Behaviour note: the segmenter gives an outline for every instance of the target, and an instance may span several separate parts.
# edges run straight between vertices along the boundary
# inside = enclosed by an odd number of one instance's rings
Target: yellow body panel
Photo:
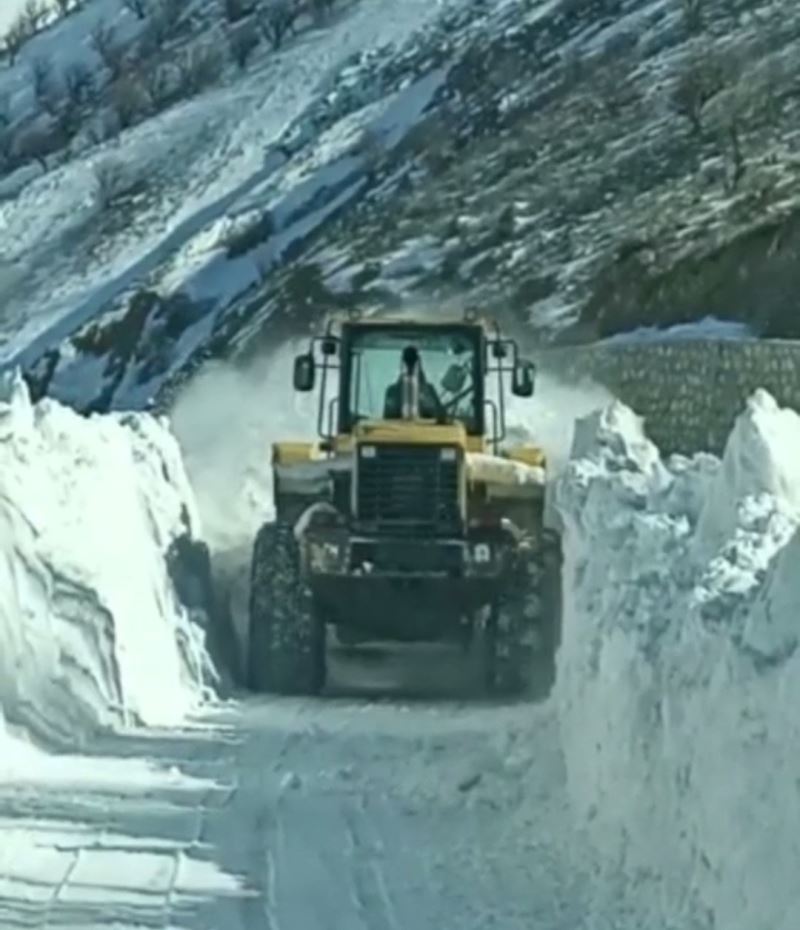
[[[290,465],[310,462],[322,458],[323,454],[317,443],[305,442],[283,441],[272,444],[272,463],[278,465]]]
[[[540,447],[532,446],[522,446],[506,449],[503,453],[505,457],[513,461],[520,462],[527,465],[544,468],[546,465],[546,456],[544,452]]]

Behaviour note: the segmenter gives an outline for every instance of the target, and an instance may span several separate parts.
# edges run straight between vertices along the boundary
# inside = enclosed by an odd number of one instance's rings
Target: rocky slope
[[[49,391],[93,410],[158,402],[206,356],[253,350],[301,329],[326,309],[356,307],[369,311],[414,302],[428,309],[445,303],[482,305],[518,324],[540,341],[600,338],[645,324],[668,325],[711,315],[745,322],[757,334],[797,335],[791,300],[797,273],[796,119],[800,90],[793,60],[800,37],[800,13],[786,2],[641,0],[518,0],[496,4],[474,0],[452,4],[405,43],[353,56],[322,88],[274,146],[261,180],[160,263],[83,319],[44,335],[20,356],[36,392]]]

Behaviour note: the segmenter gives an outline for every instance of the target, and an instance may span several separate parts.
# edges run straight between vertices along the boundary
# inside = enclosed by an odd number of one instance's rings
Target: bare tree
[[[620,57],[601,64],[591,76],[589,86],[602,108],[603,115],[612,119],[619,117],[624,110],[641,100],[641,91],[634,78],[635,60],[630,57]]]
[[[6,171],[13,166],[14,158],[13,152],[14,146],[14,134],[7,125],[0,125],[0,170]]]
[[[705,53],[697,52],[691,54],[684,64],[673,87],[671,98],[671,104],[676,113],[688,119],[694,132],[699,135],[702,131],[703,125],[702,117],[704,108],[713,97],[722,90],[725,85],[727,77],[724,65],[721,59],[709,51]]]
[[[147,57],[158,52],[176,33],[181,20],[182,8],[176,0],[157,0],[150,16],[149,21],[140,41],[140,49],[143,56]]]
[[[266,4],[259,8],[259,22],[264,36],[276,50],[282,46],[287,36],[295,31],[296,22],[300,14],[300,10],[295,0],[267,0]]]
[[[23,8],[21,16],[27,27],[30,36],[35,35],[42,27],[48,16],[48,8],[43,0],[26,0],[26,4]]]
[[[310,0],[311,10],[314,19],[318,24],[323,22],[330,17],[334,8],[335,0]]]
[[[223,70],[223,60],[219,50],[210,44],[188,48],[178,61],[179,85],[182,94],[190,96],[198,93],[218,80]]]
[[[691,35],[697,34],[703,30],[705,25],[704,16],[703,0],[682,0],[684,19],[687,32]]]
[[[98,204],[102,211],[106,211],[117,205],[124,199],[128,197],[141,187],[141,182],[123,161],[112,158],[107,158],[96,163],[93,169]]]
[[[222,7],[226,20],[230,23],[235,23],[245,18],[254,12],[256,8],[255,0],[222,0]]]
[[[259,38],[257,32],[249,22],[228,30],[228,42],[231,56],[241,70],[245,69],[249,60],[259,43]]]
[[[743,80],[719,93],[709,106],[709,121],[718,133],[723,154],[727,164],[726,188],[731,192],[737,189],[746,172],[747,166],[743,148],[742,136],[746,126],[754,120],[757,111],[762,105],[756,88],[752,87],[749,81]]]
[[[118,78],[121,72],[124,56],[122,48],[117,41],[115,27],[101,18],[95,24],[90,33],[90,43],[106,67],[110,71],[113,78]]]
[[[38,125],[20,133],[15,142],[15,150],[18,157],[24,161],[33,160],[38,162],[45,172],[48,167],[47,160],[48,156],[62,150],[69,141],[65,136],[61,127],[54,123],[47,125]]]
[[[158,112],[168,103],[172,96],[174,82],[170,80],[170,72],[165,66],[153,65],[140,69],[139,79],[153,110]]]
[[[54,0],[56,6],[61,16],[66,16],[79,10],[83,6],[84,0]]]
[[[4,41],[5,49],[9,58],[9,62],[12,67],[15,63],[19,52],[32,36],[24,16],[18,16],[11,24],[5,35]]]
[[[123,6],[133,13],[141,22],[146,19],[148,15],[150,7],[149,0],[122,0]]]
[[[87,103],[93,96],[96,88],[94,71],[84,62],[74,62],[65,69],[64,76],[64,86],[68,99],[77,106]]]
[[[53,92],[52,79],[52,64],[49,58],[42,56],[37,56],[33,61],[30,68],[34,94],[40,105]]]
[[[184,11],[183,0],[159,0],[156,13],[161,20],[164,28],[167,32],[168,37],[174,34],[181,20]]]
[[[110,89],[110,104],[116,115],[120,128],[125,129],[131,126],[147,112],[149,102],[146,93],[133,75],[128,74],[120,77],[113,83]]]

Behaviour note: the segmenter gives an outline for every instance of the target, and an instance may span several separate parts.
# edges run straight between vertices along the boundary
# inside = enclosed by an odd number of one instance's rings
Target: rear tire
[[[255,540],[252,563],[251,580],[248,661],[248,685],[253,691],[293,695],[317,695],[325,684],[325,625],[318,616],[310,588],[302,576],[300,550],[291,526],[284,523],[272,523],[263,525]]]

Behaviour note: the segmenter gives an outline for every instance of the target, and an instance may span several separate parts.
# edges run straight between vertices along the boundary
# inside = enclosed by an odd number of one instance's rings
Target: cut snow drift
[[[292,368],[294,355],[307,349],[307,338],[297,338],[244,363],[210,362],[188,383],[176,400],[170,413],[171,428],[178,440],[198,506],[204,532],[213,555],[215,592],[236,633],[241,662],[248,621],[249,576],[252,548],[256,533],[264,522],[273,518],[271,443],[280,440],[308,441],[317,439],[317,393],[303,395],[292,392]],[[226,660],[236,661],[229,653]]]
[[[8,723],[40,740],[73,747],[95,728],[129,722],[157,725],[176,724],[204,695],[204,684],[215,675],[203,644],[204,632],[193,620],[203,617],[202,571],[191,564],[199,549],[192,541],[199,522],[177,444],[162,423],[148,415],[109,415],[84,418],[50,400],[32,406],[24,382],[18,377],[0,383],[0,710]],[[8,737],[0,727],[0,741]]]
[[[794,930],[800,923],[797,875],[800,864],[800,794],[797,787],[797,760],[800,755],[800,655],[797,650],[800,621],[800,457],[800,416],[779,408],[763,390],[754,395],[733,430],[721,462],[708,455],[662,461],[636,416],[618,403],[579,422],[576,428],[573,456],[554,488],[555,502],[565,526],[564,632],[556,691],[571,799],[611,872],[627,874],[632,900],[651,902],[650,927],[716,926],[731,930]],[[650,882],[658,894],[644,892]]]

